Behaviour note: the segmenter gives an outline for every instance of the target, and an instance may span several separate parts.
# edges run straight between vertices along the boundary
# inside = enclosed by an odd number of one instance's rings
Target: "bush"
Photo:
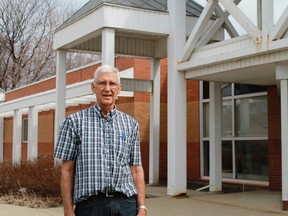
[[[35,196],[44,198],[51,197],[57,200],[61,197],[60,181],[61,175],[61,167],[58,165],[54,165],[54,160],[52,156],[48,157],[47,156],[43,157],[39,157],[33,161],[22,161],[18,164],[11,164],[11,162],[4,162],[0,164],[0,196],[6,195],[5,196],[13,194],[24,196],[22,194]]]

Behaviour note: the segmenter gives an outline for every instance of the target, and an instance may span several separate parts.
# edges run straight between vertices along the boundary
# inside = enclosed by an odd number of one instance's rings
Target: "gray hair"
[[[110,72],[111,74],[111,72],[116,73],[117,77],[117,80],[120,85],[120,74],[118,69],[110,65],[103,65],[99,67],[95,70],[94,75],[94,81],[96,82],[98,77],[100,73]]]

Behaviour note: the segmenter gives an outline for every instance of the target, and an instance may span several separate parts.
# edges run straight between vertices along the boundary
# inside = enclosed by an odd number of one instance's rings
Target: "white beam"
[[[231,22],[228,18],[229,15],[230,17],[230,13],[226,11],[225,12],[225,13],[229,14],[225,20],[224,24],[223,25],[227,32],[231,38],[239,36],[238,32],[237,31]],[[216,16],[217,16],[221,15],[223,12],[220,6],[219,5],[218,3],[216,7],[215,6],[215,10]],[[234,0],[234,3],[237,5],[242,1],[240,0]]]
[[[184,77],[184,73],[177,72],[177,61],[181,54],[185,44],[186,30],[186,0],[168,0],[170,32],[168,38],[168,174],[167,191],[168,195],[173,195],[186,194],[187,188],[187,164],[186,157],[187,152],[186,147],[187,143],[186,126],[186,81]]]
[[[9,111],[1,113],[0,112],[0,117],[6,118],[4,117],[9,117],[13,116],[14,111],[13,113],[13,111]]]
[[[287,31],[288,27],[288,4],[286,8],[284,11],[274,27],[273,28],[271,35],[271,40],[279,40],[284,34]]]
[[[212,44],[207,45],[198,50],[192,54],[192,57],[189,61],[180,63],[178,65],[178,70],[182,71],[186,71],[202,67],[210,68],[221,64],[239,60],[239,62],[250,57],[252,58],[254,57],[259,59],[259,55],[265,61],[273,62],[277,62],[279,60],[274,60],[273,58],[277,59],[279,58],[279,52],[284,61],[287,56],[282,56],[281,53],[286,51],[288,47],[288,38],[286,38],[268,43],[254,46],[250,43],[254,43],[248,35],[244,35],[239,37],[224,41]],[[266,60],[265,55],[271,55],[276,55],[271,58],[272,59]]]
[[[196,47],[196,48],[207,44],[209,41],[215,34],[220,28],[223,24],[224,22],[226,25],[226,31],[229,33],[230,37],[234,37],[238,36],[238,34],[236,30],[231,23],[228,18],[230,14],[229,13],[228,11],[223,12],[220,6],[217,4],[215,7],[215,12],[217,17],[218,17],[211,26],[203,35],[200,39]],[[235,4],[238,5],[241,0],[235,0]]]
[[[46,110],[51,108],[55,108],[55,105],[47,107],[47,104],[54,103],[56,98],[56,90],[55,89],[40,93],[17,99],[0,104],[0,116],[4,117],[13,116],[13,109],[21,109],[26,108],[30,106],[37,106],[37,108]],[[137,80],[125,78],[121,78],[122,90],[118,96],[122,96],[124,91],[147,92],[152,92],[153,88],[152,80]],[[86,80],[82,82],[78,83],[72,84],[66,87],[66,96],[67,100],[72,99],[78,97],[82,97],[86,95],[91,94],[91,83],[93,79],[89,80]]]
[[[0,117],[0,163],[4,161],[4,118],[2,117]]]
[[[237,31],[229,19],[226,19],[223,25],[223,27],[224,27],[231,38],[238,37],[239,35]],[[220,10],[219,9],[221,9],[222,12],[222,10],[220,6],[219,7],[219,3],[215,9],[216,14],[218,10],[219,10],[220,13]],[[241,0],[236,0],[233,2],[238,5]]]
[[[80,98],[84,98],[92,102],[92,101],[96,101],[96,96],[93,94],[89,95],[86,95]]]
[[[277,63],[276,66],[276,79],[281,81],[280,82],[281,106],[281,144],[282,164],[281,162],[282,168],[282,201],[284,202],[288,202],[288,183],[287,185],[288,179],[288,156],[287,158],[288,152],[288,63]]]
[[[69,100],[79,104],[89,104],[92,102],[89,100],[84,98],[78,97],[80,98],[76,98]]]
[[[273,27],[274,23],[273,24],[274,18],[273,20],[274,14],[274,8],[273,10],[274,5],[274,1],[268,0],[262,0],[262,14],[261,18],[262,22],[262,41],[263,43],[267,43],[267,42],[271,41],[270,34],[271,36],[271,31]]]
[[[150,92],[150,94],[153,90],[153,84],[151,80],[141,80],[125,78],[121,78],[121,84],[123,88],[121,89],[124,91],[135,91],[137,88],[137,92]]]
[[[33,107],[29,107],[28,122],[28,144],[27,155],[27,159],[31,161],[37,158],[38,156],[38,111],[35,107],[31,106]]]
[[[221,183],[222,177],[222,140],[221,127],[222,117],[221,119],[222,113],[222,104],[221,83],[219,82],[209,82],[209,96],[210,100],[209,105],[209,140],[210,146],[209,150],[210,160],[210,179],[209,186],[210,184],[209,190],[213,192],[222,191],[222,181]]]
[[[190,35],[186,43],[182,52],[183,52],[180,59],[182,61],[187,61],[191,55],[191,54],[196,46],[197,43],[203,32],[203,31],[207,25],[209,20],[210,19],[214,9],[217,4],[217,1],[215,0],[209,0],[206,5],[199,18]]]
[[[150,71],[151,76],[151,80],[153,80],[153,86],[154,86],[152,95],[151,93],[150,95],[150,118],[149,149],[149,183],[152,184],[158,184],[159,182],[159,160],[160,138],[160,60],[158,59],[152,59],[151,62],[151,73]]]
[[[55,103],[46,103],[48,104],[44,104],[34,107],[39,111],[37,112],[48,111],[51,109],[55,109],[56,105]]]
[[[14,110],[13,121],[13,131],[12,156],[12,163],[17,164],[15,163],[20,163],[21,158],[22,136],[22,113],[18,110]]]
[[[107,64],[114,66],[115,62],[115,30],[111,28],[104,28],[102,31],[102,65]]]
[[[219,0],[219,1],[224,7],[235,19],[247,32],[250,36],[257,44],[260,43],[261,43],[261,32],[246,15],[235,5],[233,1],[229,0]]]
[[[66,108],[65,110],[66,92],[66,51],[61,50],[57,50],[57,58],[56,79],[56,102],[55,113],[54,134],[54,146],[56,146],[57,139],[58,135],[58,129],[61,123],[65,118],[65,114]]]

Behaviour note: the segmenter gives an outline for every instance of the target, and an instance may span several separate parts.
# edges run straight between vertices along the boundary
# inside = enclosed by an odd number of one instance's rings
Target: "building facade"
[[[237,184],[256,185],[275,190],[281,190],[281,161],[279,155],[281,151],[280,124],[280,102],[277,86],[260,86],[229,83],[222,83],[222,90],[223,101],[222,110],[222,174],[223,182]],[[209,83],[195,80],[188,80],[187,87],[187,181],[207,182],[209,178]],[[149,145],[150,93],[133,92],[133,95],[117,97],[117,108],[133,116],[140,124],[141,148],[146,179],[148,182],[149,176]],[[167,59],[161,59],[160,131],[159,180],[167,180]],[[37,156],[53,155],[54,147],[54,126],[55,108],[51,107],[38,113],[38,139]],[[150,79],[150,59],[118,57],[115,62],[122,74],[129,69],[133,69],[133,79]],[[55,89],[55,77],[8,92],[5,94],[7,102]],[[13,137],[13,116],[4,118],[3,161],[12,161]],[[93,76],[93,72],[102,63],[98,63],[67,72],[67,85],[90,80]],[[21,159],[28,160],[28,113],[22,112]],[[66,107],[66,116],[93,105],[96,101],[84,101]]]
[[[35,96],[9,102],[9,96],[0,108],[3,113],[0,123],[4,125],[3,117],[13,115],[12,160],[17,162],[21,157],[21,137],[18,132],[22,129],[23,108],[28,114],[28,137],[27,158],[31,159],[36,153],[38,137],[30,131],[39,130],[37,126],[39,107],[43,110],[55,107],[54,120],[54,135],[66,114],[66,106],[93,99],[89,96],[88,80],[66,86],[69,79],[66,75],[66,52],[85,52],[102,53],[102,64],[118,65],[115,56],[130,56],[150,59],[147,68],[151,71],[144,80],[142,72],[137,70],[137,64],[133,66],[140,79],[123,79],[123,90],[133,92],[133,99],[124,99],[132,104],[129,108],[141,125],[143,157],[146,173],[151,184],[158,183],[161,178],[167,178],[167,194],[171,196],[186,193],[187,180],[207,180],[207,187],[212,192],[221,191],[223,181],[241,184],[254,184],[282,191],[282,209],[288,210],[288,133],[288,25],[288,5],[278,20],[274,21],[273,6],[276,1],[258,0],[256,10],[257,24],[253,23],[237,6],[242,0],[210,0],[203,8],[193,1],[175,0],[139,1],[135,2],[118,0],[109,1],[99,0],[91,0],[65,22],[55,31],[54,48],[57,53],[57,66],[54,90]],[[228,17],[232,16],[247,33],[240,36]],[[149,126],[144,112],[137,112],[140,108],[149,110]],[[124,105],[119,97],[119,108]],[[163,75],[166,66],[166,79]],[[229,37],[224,37],[225,30]]]

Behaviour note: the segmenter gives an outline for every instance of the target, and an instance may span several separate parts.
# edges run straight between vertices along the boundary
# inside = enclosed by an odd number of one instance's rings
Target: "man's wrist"
[[[144,205],[139,205],[138,208],[138,210],[143,209],[147,214],[147,207]]]

